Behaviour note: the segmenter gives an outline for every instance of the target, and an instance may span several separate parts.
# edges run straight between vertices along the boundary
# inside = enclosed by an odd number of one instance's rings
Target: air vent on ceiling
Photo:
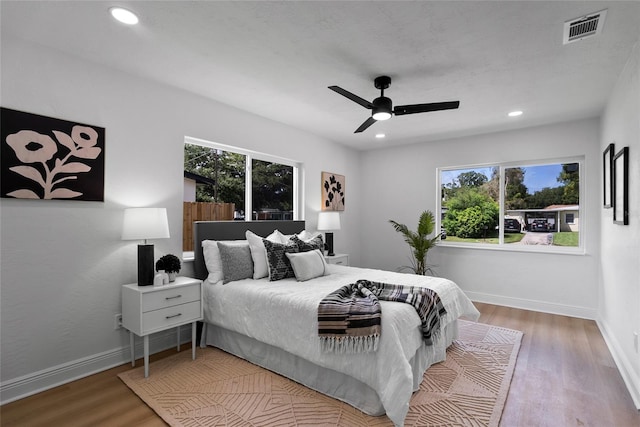
[[[566,44],[582,40],[586,38],[600,34],[602,30],[605,21],[607,10],[603,10],[598,12],[565,22],[564,27],[563,44]]]

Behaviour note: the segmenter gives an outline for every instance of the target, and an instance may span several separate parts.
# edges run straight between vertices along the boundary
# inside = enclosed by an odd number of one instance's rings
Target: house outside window
[[[443,168],[438,169],[440,196],[438,201],[439,225],[447,238],[441,242],[448,246],[459,246],[544,251],[582,251],[580,220],[580,193],[585,190],[580,187],[581,163],[583,158],[573,158],[554,161],[526,162]]]

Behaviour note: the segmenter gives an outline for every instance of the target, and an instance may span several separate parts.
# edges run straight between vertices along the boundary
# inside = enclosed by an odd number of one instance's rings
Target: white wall
[[[1,47],[1,66],[2,106],[33,113],[106,127],[105,202],[1,200],[1,343],[2,401],[109,366],[122,363],[127,357],[128,338],[126,332],[114,330],[114,315],[120,312],[120,285],[136,281],[136,242],[120,241],[122,210],[129,206],[158,206],[168,208],[171,239],[155,241],[156,255],[181,253],[183,182],[183,143],[185,135],[293,159],[304,163],[305,214],[309,228],[315,228],[320,202],[320,175],[323,170],[345,175],[347,179],[347,196],[361,192],[358,153],[323,139],[201,97],[93,64],[53,51],[3,37]],[[347,199],[347,207],[342,216],[342,230],[336,232],[336,251],[350,253],[352,263],[358,264],[357,221],[361,214],[355,198]]]
[[[436,168],[444,167],[573,156],[584,156],[586,196],[581,202],[583,209],[581,220],[585,224],[586,255],[566,255],[444,247],[438,246],[429,255],[428,262],[435,265],[437,275],[452,279],[475,300],[595,319],[599,251],[599,220],[598,215],[600,195],[599,164],[601,158],[599,148],[599,123],[597,119],[580,121],[463,138],[367,152],[362,155],[362,181],[367,184],[363,189],[362,211],[365,215],[362,224],[362,248],[370,248],[361,255],[363,266],[393,270],[408,263],[409,251],[401,236],[393,230],[388,220],[393,219],[415,229],[420,212],[427,209],[436,212]]]
[[[600,143],[601,153],[609,143],[614,143],[616,152],[625,146],[629,146],[629,225],[617,225],[612,223],[612,209],[600,209],[602,235],[601,244],[601,275],[599,279],[599,296],[598,323],[613,353],[619,368],[634,398],[636,406],[640,409],[640,358],[637,341],[633,333],[640,334],[640,81],[640,40],[636,46],[610,97],[608,104],[602,119],[602,135]]]
[[[194,202],[196,201],[196,183],[193,179],[184,179],[183,192],[183,201]]]

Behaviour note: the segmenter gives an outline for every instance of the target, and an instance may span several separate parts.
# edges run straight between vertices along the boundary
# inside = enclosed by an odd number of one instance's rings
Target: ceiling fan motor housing
[[[391,86],[391,78],[388,76],[380,76],[374,79],[374,86],[378,89],[384,90]]]
[[[373,100],[372,117],[378,120],[385,120],[391,117],[392,110],[392,99],[382,96]]]

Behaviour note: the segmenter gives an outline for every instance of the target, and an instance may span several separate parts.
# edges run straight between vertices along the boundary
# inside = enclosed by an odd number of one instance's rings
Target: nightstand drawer
[[[142,328],[145,333],[150,333],[157,329],[162,330],[166,329],[175,325],[181,324],[200,319],[201,307],[200,299],[196,301],[183,304],[143,313],[142,322]]]
[[[329,256],[325,256],[326,262],[329,264],[338,265],[349,266],[349,259],[348,254],[334,254],[336,255]]]
[[[195,301],[200,301],[200,284],[198,283],[193,285],[170,288],[163,290],[144,294],[142,298],[142,311],[143,313],[167,307],[170,307]]]

